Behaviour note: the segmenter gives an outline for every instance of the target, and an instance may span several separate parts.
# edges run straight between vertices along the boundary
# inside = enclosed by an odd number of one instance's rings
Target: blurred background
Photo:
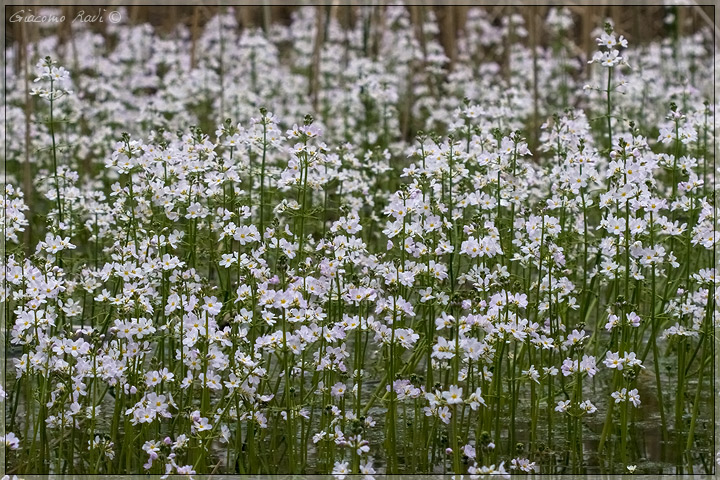
[[[71,21],[79,14],[104,16],[104,22],[92,21],[85,24],[90,28],[101,32],[108,28],[107,13],[118,9],[123,13],[122,23],[149,23],[161,32],[171,33],[178,24],[183,24],[195,34],[199,33],[206,22],[220,11],[233,11],[241,28],[261,28],[267,30],[274,22],[289,23],[293,13],[299,6],[275,5],[270,2],[256,5],[216,6],[173,5],[169,6],[124,3],[122,7],[108,5],[44,7],[40,4],[29,2],[21,5],[7,6],[5,16],[5,45],[32,41],[40,35],[58,34],[62,42],[72,38],[72,30],[78,24]],[[615,28],[635,44],[663,38],[673,38],[709,26],[718,31],[715,16],[715,5],[686,2],[682,5],[611,5],[606,2],[597,2],[592,5],[568,2],[564,4],[574,14],[576,28],[566,35],[589,54],[595,47],[591,32],[608,17],[615,19]],[[456,34],[463,29],[469,9],[479,7],[486,10],[493,21],[500,22],[502,18],[515,14],[522,16],[528,33],[523,40],[529,45],[540,44],[546,39],[544,21],[551,6],[507,5],[455,5],[438,6],[420,2],[408,6],[414,25],[420,25],[420,20],[432,12],[439,22],[438,37],[451,61],[456,60]],[[355,2],[329,2],[325,5],[314,7],[320,25],[327,25],[332,17],[344,25],[354,24],[359,20],[380,23],[385,7],[381,5],[374,6]],[[30,13],[36,15],[49,13],[67,18],[62,22],[35,23],[17,20],[18,16]]]

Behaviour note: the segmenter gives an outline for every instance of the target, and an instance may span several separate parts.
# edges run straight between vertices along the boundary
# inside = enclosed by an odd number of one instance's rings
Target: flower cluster
[[[618,472],[680,473],[708,462],[711,407],[714,316],[720,296],[715,267],[714,105],[706,101],[713,56],[707,31],[676,39],[677,62],[665,62],[667,43],[633,46],[609,24],[596,35],[598,50],[588,62],[570,60],[571,11],[552,9],[548,15],[549,43],[533,52],[520,39],[528,32],[517,14],[494,23],[485,10],[471,9],[452,61],[437,39],[438,22],[430,10],[413,26],[409,9],[394,5],[377,24],[370,7],[360,7],[358,22],[320,21],[312,8],[297,8],[289,26],[273,25],[264,32],[239,28],[233,12],[220,13],[192,37],[182,24],[167,38],[145,25],[115,25],[105,37],[79,26],[73,54],[37,63],[35,110],[25,109],[25,73],[8,63],[7,180],[2,220],[8,245],[3,273],[9,368],[0,396],[7,414],[6,453],[12,471],[45,474],[330,474],[340,479],[353,475],[453,473],[475,479],[490,475]],[[637,452],[651,422],[658,438],[675,443],[678,458]],[[54,39],[38,42],[34,50],[64,53]]]

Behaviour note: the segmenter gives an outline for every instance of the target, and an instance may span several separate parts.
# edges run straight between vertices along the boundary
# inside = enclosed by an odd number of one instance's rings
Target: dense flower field
[[[268,32],[241,30],[230,13],[214,18],[196,40],[184,26],[165,36],[146,25],[110,25],[107,37],[79,28],[70,43],[48,34],[28,47],[29,70],[14,47],[7,50],[6,182],[4,195],[6,368],[3,390],[7,473],[132,473],[136,474],[279,473],[385,474],[452,473],[475,479],[489,474],[562,473],[710,473],[714,471],[714,314],[720,292],[715,283],[713,43],[712,31],[646,44],[628,42],[610,20],[596,30],[597,52],[588,58],[565,34],[574,28],[570,12],[554,9],[544,21],[548,46],[528,49],[521,16],[492,23],[482,9],[473,10],[458,40],[459,56],[452,65],[436,39],[437,22],[429,15],[419,29],[403,7],[388,7],[380,22],[364,18],[348,29],[329,22],[321,49],[314,8],[298,9],[290,26],[274,25]]]

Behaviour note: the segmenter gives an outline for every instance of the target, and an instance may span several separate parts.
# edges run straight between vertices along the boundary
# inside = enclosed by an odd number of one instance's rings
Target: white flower
[[[624,386],[621,390],[613,392],[611,396],[615,401],[615,403],[618,403],[626,401],[627,397],[627,390]]]
[[[620,357],[618,352],[612,352],[608,351],[606,354],[606,358],[603,362],[605,366],[612,369],[623,370],[625,362],[624,358]]]
[[[567,412],[568,409],[570,405],[570,400],[566,400],[564,401],[559,401],[557,402],[557,406],[555,407],[555,411],[563,413]]]
[[[443,407],[438,408],[437,415],[443,423],[448,424],[449,424],[452,414],[448,408],[448,407],[443,406]]]
[[[4,442],[7,448],[11,450],[17,450],[20,445],[20,441],[17,437],[13,432],[9,432],[5,434],[7,435],[0,436],[0,441]]]
[[[587,413],[590,414],[594,413],[598,410],[597,409],[589,400],[584,400],[586,401],[581,402],[579,406],[583,410]]]
[[[455,385],[451,385],[448,390],[441,393],[446,402],[451,405],[455,404],[459,404],[463,402],[462,396],[463,388]]]
[[[350,473],[348,466],[349,465],[347,461],[343,462],[335,462],[332,472],[332,474],[336,479],[340,480],[344,480],[346,476]]]

